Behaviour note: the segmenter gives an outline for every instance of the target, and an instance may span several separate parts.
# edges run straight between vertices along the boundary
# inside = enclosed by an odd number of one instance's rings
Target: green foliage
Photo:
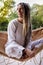
[[[9,12],[9,9],[12,14],[12,9],[14,6],[15,2],[12,0],[5,0],[7,1],[1,0],[3,2],[4,6],[0,8],[0,30],[5,31],[7,30],[8,22],[8,18],[5,17],[8,16]]]
[[[8,15],[9,11],[10,9],[11,11],[11,7],[12,9],[15,3],[13,0],[5,0],[7,1],[3,1],[4,5],[0,10],[0,12],[1,16],[0,17],[4,16]]]
[[[41,27],[43,27],[43,5],[34,4],[31,11],[32,21],[32,28],[35,29]]]
[[[2,0],[4,4],[4,6],[0,8],[0,30],[5,30],[3,31],[7,30],[8,22],[9,21],[18,17],[17,14],[18,13],[14,11],[13,13],[12,10],[13,6],[14,7],[15,2],[12,0],[5,0],[7,1]],[[31,9],[31,14],[32,20],[31,18],[32,22],[32,28],[35,29],[39,27],[43,27],[43,5],[34,4]],[[10,14],[9,16],[9,9],[11,13]],[[5,17],[8,15],[8,18]]]
[[[16,12],[13,13],[13,11],[9,16],[8,21],[9,19],[9,21],[18,17]]]
[[[0,30],[3,31],[7,31],[8,22],[7,18],[3,17],[0,17]]]

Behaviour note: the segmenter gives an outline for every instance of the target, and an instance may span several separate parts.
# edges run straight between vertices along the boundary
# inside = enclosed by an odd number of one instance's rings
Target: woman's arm
[[[16,35],[15,37],[16,33],[16,27],[14,23],[15,22],[10,22],[8,26],[8,41],[6,45],[5,46],[5,53],[10,57],[15,57],[19,59],[20,57],[21,59],[22,54],[22,50],[25,48],[20,45],[19,44],[16,40]]]

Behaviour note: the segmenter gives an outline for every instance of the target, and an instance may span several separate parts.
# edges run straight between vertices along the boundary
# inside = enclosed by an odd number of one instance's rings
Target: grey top
[[[24,37],[22,32],[23,30],[23,24],[17,21],[19,20],[15,19],[11,21],[10,21],[8,25],[8,40],[5,46],[5,51],[8,56],[15,57],[19,59],[20,57],[21,59],[22,54],[22,50],[26,48],[23,47],[24,43],[24,41],[25,37]],[[34,45],[37,47],[38,45],[39,47],[39,43],[41,46],[40,42],[41,44],[43,42],[43,38],[41,38],[41,39],[33,41],[30,40],[30,43],[28,43],[27,48],[31,49],[31,46]]]
[[[23,47],[24,39],[26,37],[24,37],[22,32],[23,28],[23,24],[17,21],[19,20],[15,19],[11,21],[10,21],[8,25],[8,31],[7,29],[8,33],[8,40],[5,46],[5,53],[9,56],[19,58],[17,59],[21,58],[22,54],[22,50],[26,48]]]
[[[15,43],[19,44],[23,46],[24,40],[25,36],[24,38],[22,31],[23,31],[23,24],[17,21],[19,20],[16,19],[12,20],[10,23],[9,21],[8,30],[8,40],[7,44],[11,43],[10,44],[13,42],[17,42]]]

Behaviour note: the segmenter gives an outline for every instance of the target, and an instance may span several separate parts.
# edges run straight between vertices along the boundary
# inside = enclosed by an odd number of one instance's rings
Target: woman
[[[30,15],[30,9],[27,3],[19,3],[17,9],[18,18],[11,21],[8,26],[8,40],[5,46],[5,53],[10,57],[14,57],[19,59],[23,56],[25,56],[25,54],[29,56],[32,56],[34,53],[34,51],[30,51],[36,46],[38,46],[36,45],[40,42],[40,43],[43,42],[43,38],[35,41],[31,42],[31,28]],[[41,40],[41,42],[39,41]],[[38,43],[37,42],[38,40]]]

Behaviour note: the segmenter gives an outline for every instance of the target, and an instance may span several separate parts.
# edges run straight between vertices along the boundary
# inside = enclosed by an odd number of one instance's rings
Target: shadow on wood
[[[5,53],[5,45],[7,41],[7,36],[8,38],[7,32],[3,31],[0,31],[0,54],[2,54],[4,56],[8,57]],[[41,28],[37,28],[39,29],[32,30],[32,40],[35,40],[43,37],[43,27]],[[28,57],[24,58],[26,59],[21,58],[21,59],[18,60],[20,61],[25,61],[31,59]],[[36,54],[42,50],[43,48],[43,44],[38,50],[37,48],[38,52],[37,50]],[[19,59],[13,58],[11,58],[17,60]]]

